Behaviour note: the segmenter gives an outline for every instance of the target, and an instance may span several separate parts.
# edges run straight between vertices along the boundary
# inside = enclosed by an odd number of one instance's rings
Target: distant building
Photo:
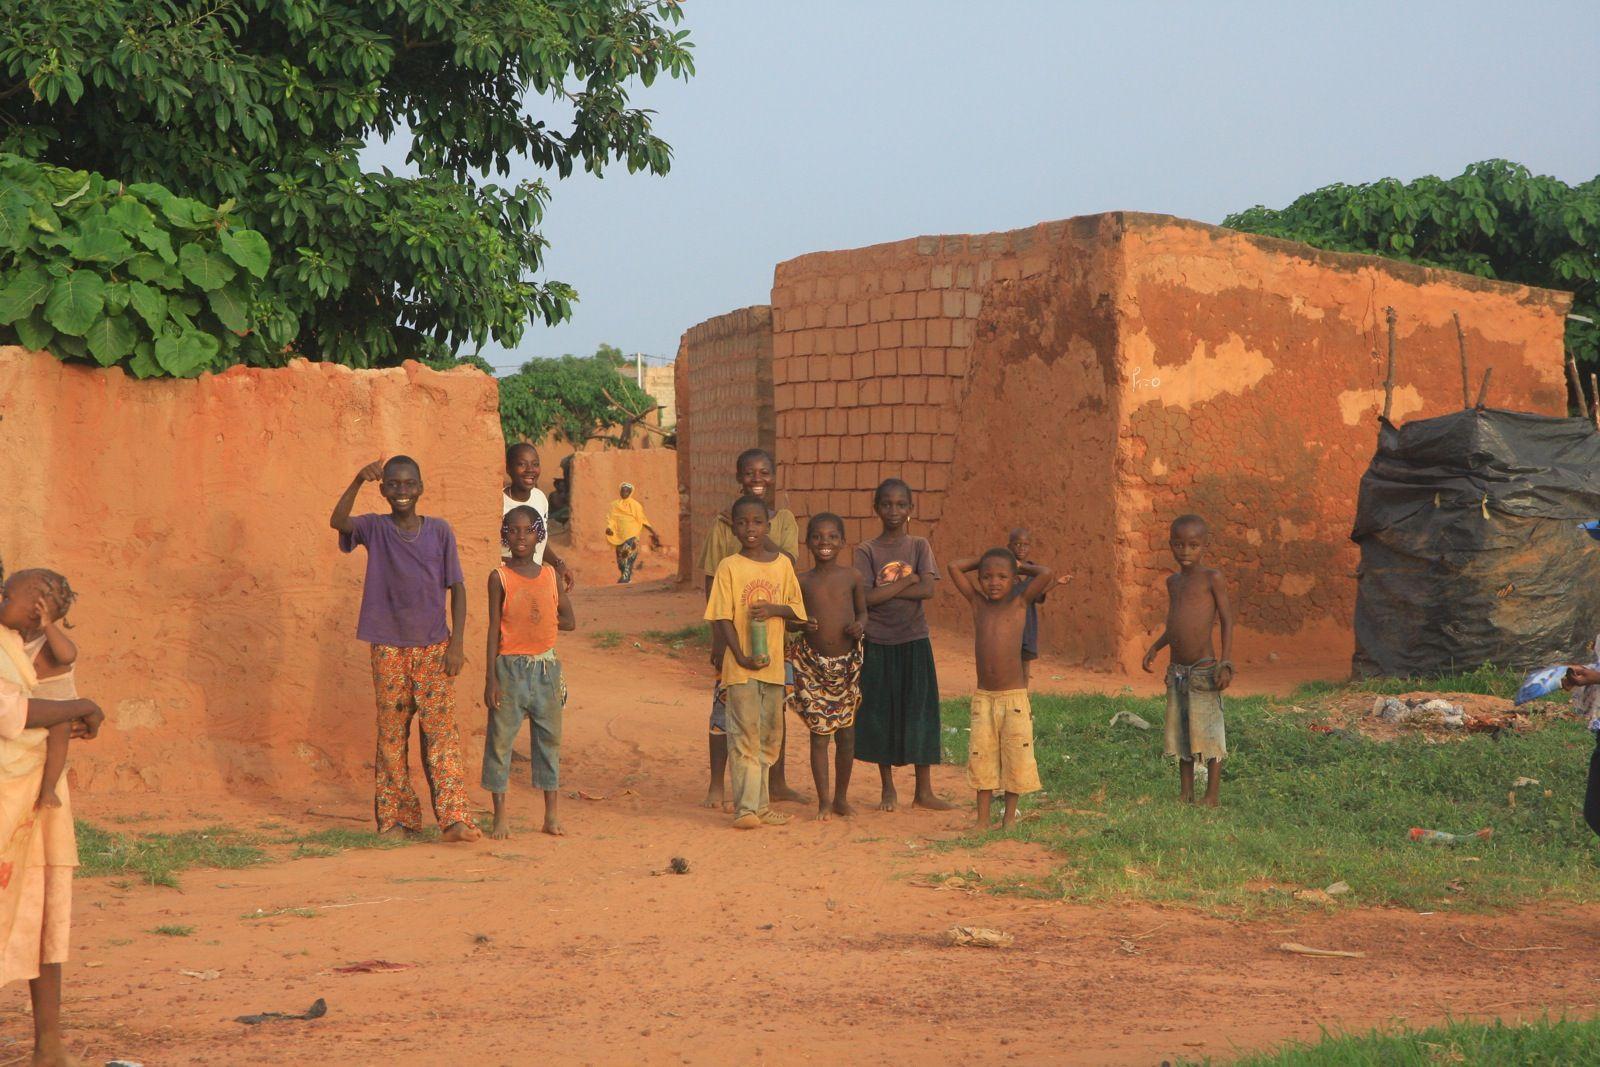
[[[677,423],[676,409],[675,365],[670,363],[662,366],[644,366],[643,371],[642,389],[655,399],[660,408],[660,417],[659,424],[670,431]]]

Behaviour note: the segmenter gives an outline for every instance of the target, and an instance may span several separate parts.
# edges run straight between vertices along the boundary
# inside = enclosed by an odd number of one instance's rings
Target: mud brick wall
[[[777,453],[773,404],[772,311],[766,304],[737,310],[700,323],[683,334],[677,363],[679,483],[687,494],[688,504],[679,534],[679,576],[693,578],[699,550],[717,512],[730,504],[738,491],[733,471],[738,454],[755,446]],[[665,522],[668,514],[664,503],[656,507]]]
[[[1241,658],[1299,658],[1321,647],[1348,664],[1359,553],[1349,540],[1359,479],[1374,453],[1387,359],[1386,306],[1396,311],[1397,365],[1392,421],[1439,415],[1463,407],[1459,349],[1452,313],[1461,316],[1474,400],[1485,367],[1495,368],[1487,400],[1493,406],[1549,414],[1566,412],[1562,357],[1567,296],[1364,256],[1331,253],[1169,218],[1133,216],[1121,239],[1123,266],[1117,294],[1121,403],[1117,487],[1122,588],[1129,589],[1119,659],[1132,664],[1161,625],[1165,608],[1162,581],[1171,566],[1166,534],[1171,518],[1187,510],[1201,513],[1212,525],[1215,562],[1224,569],[1237,604]]]
[[[1046,605],[1043,649],[1098,666],[1133,668],[1162,623],[1167,524],[1177,513],[1200,510],[1214,521],[1213,562],[1229,573],[1240,627],[1238,658],[1341,659],[1349,654],[1356,554],[1347,541],[1358,479],[1372,451],[1382,393],[1385,305],[1398,309],[1400,360],[1394,418],[1436,414],[1462,403],[1452,311],[1460,311],[1475,375],[1494,364],[1493,404],[1533,411],[1560,411],[1564,296],[1361,256],[1332,254],[1163,216],[1114,212],[983,236],[926,237],[863,249],[812,254],[778,266],[773,291],[773,374],[778,443],[798,515],[839,511],[852,541],[875,533],[869,490],[885,477],[902,476],[919,492],[913,530],[929,535],[942,562],[1001,543],[1012,524],[1032,528],[1037,555],[1074,579]],[[946,583],[929,608],[937,620],[966,624],[966,610]]]
[[[0,347],[0,486],[0,552],[8,569],[42,565],[64,572],[81,596],[73,612],[79,692],[100,702],[109,716],[106,730],[92,743],[74,743],[69,769],[72,786],[97,791],[261,790],[278,795],[299,791],[311,778],[368,778],[373,747],[373,699],[369,650],[355,636],[365,554],[341,555],[327,516],[356,471],[376,458],[404,453],[418,459],[426,483],[420,511],[449,520],[456,533],[469,593],[468,664],[456,707],[475,705],[485,626],[483,586],[497,561],[503,451],[494,379],[472,369],[437,373],[412,362],[393,370],[363,371],[302,361],[274,370],[237,368],[195,380],[137,381],[121,372],[66,365],[46,354]],[[358,496],[356,513],[389,510],[370,484]]]

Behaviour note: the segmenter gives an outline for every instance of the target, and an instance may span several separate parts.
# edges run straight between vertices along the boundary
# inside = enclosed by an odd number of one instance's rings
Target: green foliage
[[[271,312],[259,295],[271,261],[262,235],[237,225],[231,203],[214,209],[149,183],[125,186],[96,174],[35,163],[15,155],[0,153],[0,342],[53,351],[60,358],[92,360],[102,366],[122,365],[140,378],[164,375],[187,377],[242,361],[258,361],[292,337],[292,321]]]
[[[0,19],[0,150],[138,181],[157,182],[190,198],[166,213],[173,226],[198,226],[209,212],[196,201],[233,204],[241,222],[262,232],[272,248],[266,299],[299,327],[294,353],[359,366],[388,365],[405,358],[441,358],[491,338],[511,348],[534,317],[552,323],[568,317],[576,293],[560,281],[534,282],[547,243],[538,230],[549,195],[543,181],[503,188],[485,179],[523,158],[565,177],[578,166],[598,175],[613,161],[661,175],[670,168],[671,148],[653,133],[651,112],[628,106],[630,89],[662,75],[689,77],[694,67],[677,0],[316,0],[28,0]],[[416,177],[363,169],[359,158],[365,144],[405,138]],[[210,294],[230,264],[245,266],[240,250],[224,243],[221,260],[193,255],[179,266],[184,277]],[[66,312],[76,322],[95,301],[85,292]],[[190,344],[166,354],[186,362],[205,355]],[[552,114],[537,118],[524,108],[541,100]],[[284,355],[268,349],[257,360],[271,364]],[[230,301],[217,314],[239,321]],[[264,256],[266,243],[242,254]]]
[[[1498,1065],[1553,1067],[1594,1063],[1600,1060],[1600,1020],[1543,1020],[1519,1023],[1455,1021],[1421,1030],[1373,1031],[1364,1035],[1328,1034],[1318,1044],[1292,1042],[1278,1051],[1227,1061],[1235,1067],[1438,1067],[1443,1064],[1470,1067],[1494,1067]],[[1179,1060],[1181,1067],[1215,1063],[1210,1059],[1201,1061]]]
[[[1593,836],[1581,819],[1584,768],[1593,745],[1589,732],[1557,703],[1533,709],[1550,720],[1523,733],[1477,734],[1439,745],[1417,736],[1381,743],[1350,732],[1313,732],[1324,716],[1303,706],[1283,706],[1258,696],[1227,701],[1229,760],[1224,764],[1220,811],[1179,803],[1176,762],[1162,755],[1163,698],[1034,695],[1034,744],[1045,795],[1026,799],[1018,836],[1059,849],[1063,864],[1052,877],[1023,891],[1079,901],[1138,900],[1186,904],[1246,915],[1317,906],[1295,901],[1291,891],[1346,881],[1352,888],[1335,906],[1401,906],[1443,911],[1506,907],[1525,901],[1600,900],[1594,875]],[[1492,839],[1456,849],[1412,844],[1406,832],[1414,826],[1457,832],[1493,827]],[[943,707],[949,761],[966,759],[967,702],[950,700]],[[1154,726],[1149,732],[1108,722],[1119,709],[1133,711]],[[1543,786],[1518,790],[1514,807],[1507,799],[1512,782],[1522,776],[1539,779]]]
[[[1280,210],[1258,206],[1223,219],[1224,227],[1302,242],[1330,250],[1376,254],[1494,279],[1574,292],[1573,313],[1597,320],[1595,324],[1568,321],[1567,347],[1582,363],[1594,367],[1600,360],[1600,176],[1572,187],[1550,176],[1534,176],[1525,166],[1498,159],[1470,164],[1461,175],[1446,181],[1430,175],[1407,183],[1392,178],[1361,185],[1334,184],[1307,194]]]
[[[657,407],[653,398],[640,389],[633,377],[623,371],[626,360],[620,350],[603,343],[594,356],[529,360],[515,373],[499,380],[501,420],[506,441],[541,441],[552,430],[576,445],[595,439],[605,440],[620,447],[630,447],[634,426]]]

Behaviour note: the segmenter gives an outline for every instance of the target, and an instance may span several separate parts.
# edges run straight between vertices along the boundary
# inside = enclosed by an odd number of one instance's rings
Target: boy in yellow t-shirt
[[[727,649],[722,662],[722,681],[727,693],[727,732],[731,786],[735,811],[734,828],[744,829],[787,823],[789,817],[770,810],[768,773],[782,748],[785,693],[784,622],[806,620],[801,588],[789,558],[768,545],[769,521],[765,501],[753,495],[741,497],[731,509],[732,526],[741,546],[738,554],[726,557],[717,566],[704,616]]]

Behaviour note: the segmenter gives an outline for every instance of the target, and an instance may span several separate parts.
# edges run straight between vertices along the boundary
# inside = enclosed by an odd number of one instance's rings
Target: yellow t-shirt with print
[[[726,557],[717,567],[704,616],[707,621],[731,620],[746,658],[751,654],[749,610],[753,604],[766,603],[790,607],[801,621],[806,618],[801,589],[790,560],[780,553],[772,562],[762,563],[737,554]],[[771,618],[766,621],[768,665],[754,673],[741,667],[730,650],[723,658],[722,679],[724,685],[730,686],[754,680],[782,685],[785,680],[784,657],[784,619]]]

